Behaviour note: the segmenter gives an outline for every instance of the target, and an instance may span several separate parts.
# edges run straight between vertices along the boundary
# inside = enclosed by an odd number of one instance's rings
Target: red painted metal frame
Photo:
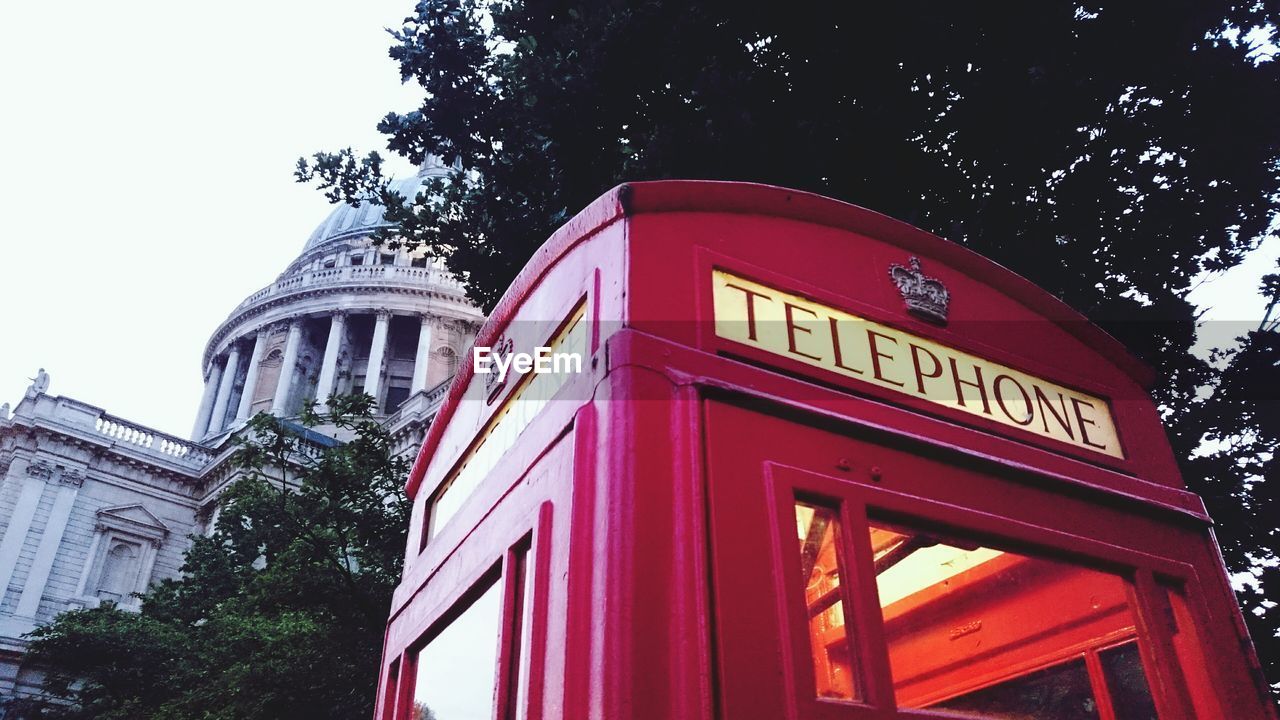
[[[539,344],[585,296],[591,355],[582,374],[562,387],[449,521],[423,545],[429,506],[495,410],[465,362],[414,465],[407,489],[415,504],[403,580],[393,600],[380,673],[378,720],[408,720],[417,647],[451,617],[480,579],[523,558],[528,567],[529,612],[521,617],[513,586],[504,605],[508,632],[500,661],[497,718],[925,718],[938,713],[895,708],[874,586],[850,582],[844,592],[865,695],[857,704],[820,701],[805,696],[806,637],[797,634],[783,548],[786,520],[777,504],[792,485],[840,501],[849,560],[867,578],[866,514],[887,512],[1113,568],[1127,578],[1138,610],[1143,661],[1164,718],[1211,717],[1213,698],[1229,698],[1233,718],[1274,718],[1200,499],[1185,490],[1147,388],[1153,374],[1108,336],[1028,281],[962,248],[876,213],[818,196],[754,184],[672,181],[621,186],[601,197],[554,234],[522,272],[479,335],[478,346],[513,337],[517,349]],[[711,273],[716,267],[1111,400],[1126,458],[1112,458],[892,393],[717,337],[711,325]],[[952,324],[941,329],[907,315],[885,269],[914,255],[952,291]],[[859,466],[852,450],[884,459],[885,482],[843,477],[836,464]],[[1169,586],[1178,587],[1181,618],[1194,620],[1194,639],[1168,637]],[[738,644],[770,658],[744,683],[730,666]],[[738,571],[767,579],[746,587],[725,580]],[[508,709],[516,682],[523,686],[524,707]],[[756,610],[743,615],[724,603],[740,600]],[[981,498],[963,496],[964,483],[984,488]],[[726,495],[725,472],[743,489]],[[742,437],[725,442],[726,423]],[[1209,669],[1179,670],[1193,660]]]
[[[1199,582],[1195,564],[1184,562],[1164,548],[1182,546],[1190,533],[1171,531],[1157,523],[1111,506],[1060,497],[1046,497],[1040,488],[1008,485],[997,466],[963,470],[927,457],[853,439],[858,432],[820,431],[798,444],[796,434],[783,431],[792,421],[761,417],[757,412],[739,409],[714,412],[721,404],[713,403],[709,424],[708,452],[731,461],[711,470],[711,513],[720,526],[713,533],[720,587],[768,586],[768,591],[722,600],[716,616],[741,627],[752,625],[753,635],[721,636],[721,645],[729,648],[721,662],[739,663],[741,668],[721,667],[721,677],[731,693],[735,687],[743,692],[742,707],[760,709],[762,717],[880,717],[892,697],[879,606],[868,564],[871,554],[865,531],[867,515],[911,520],[910,524],[942,528],[1010,549],[1024,549],[1036,555],[1065,555],[1079,563],[1098,565],[1131,578],[1141,619],[1157,616],[1148,580],[1154,572],[1190,584]],[[807,636],[799,626],[794,559],[783,555],[791,505],[797,495],[821,498],[841,510],[848,556],[865,582],[845,581],[855,628],[864,634],[853,639],[872,673],[861,678],[866,694],[865,708],[806,697],[802,690],[814,686],[805,664],[788,658],[781,665],[790,674],[784,695],[766,679],[774,669],[764,658],[789,634],[793,653],[807,653]],[[1171,652],[1155,633],[1144,633],[1143,651],[1153,686],[1158,686],[1162,717],[1188,717],[1185,688]],[[764,625],[769,608],[782,604],[790,618],[773,635]],[[1240,688],[1228,678],[1218,677],[1212,682],[1216,696],[1229,697]],[[726,546],[725,537],[752,541],[751,551]],[[773,537],[748,536],[750,527],[767,527]],[[771,563],[760,564],[760,553],[773,553]],[[783,569],[770,583],[771,568]],[[872,465],[878,468],[875,481],[869,475]],[[1075,534],[1060,528],[1074,523]],[[741,611],[733,606],[754,602]],[[742,711],[731,707],[728,718]]]

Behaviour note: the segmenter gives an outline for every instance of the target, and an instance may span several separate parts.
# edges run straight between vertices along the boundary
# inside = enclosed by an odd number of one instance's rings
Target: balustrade
[[[465,285],[447,271],[436,267],[427,268],[386,265],[362,265],[309,270],[281,280],[254,293],[241,303],[237,310],[252,306],[274,295],[310,287],[346,283],[379,282],[423,284],[440,286],[462,292]]]
[[[207,466],[215,456],[199,445],[176,437],[102,412],[92,419],[92,428],[97,434],[150,455],[186,466],[192,470],[199,470]],[[450,386],[450,381],[446,380],[421,394],[418,402],[407,402],[406,406],[412,403],[414,412],[429,416],[437,412]],[[304,455],[315,457],[320,452],[320,448],[304,442],[302,450]],[[398,412],[385,420],[387,427],[394,427],[400,424],[402,414]]]
[[[153,454],[196,467],[202,467],[210,461],[212,456],[207,452],[193,444],[163,433],[131,423],[122,419],[103,414],[94,421],[94,429],[100,434],[121,443],[129,444]]]

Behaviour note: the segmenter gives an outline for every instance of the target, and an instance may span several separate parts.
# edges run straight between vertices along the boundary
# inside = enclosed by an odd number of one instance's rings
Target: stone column
[[[74,597],[78,599],[88,595],[88,584],[98,555],[98,551],[106,532],[105,526],[99,522],[94,529],[94,534],[86,556],[86,561],[83,567]]]
[[[278,416],[284,416],[287,411],[286,407],[293,378],[296,372],[297,358],[301,339],[302,325],[301,319],[297,319],[290,324],[279,376],[272,403],[271,412]]]
[[[374,398],[376,409],[378,394],[380,389],[381,369],[384,357],[391,315],[389,311],[378,311],[374,329],[365,378],[364,392]]]
[[[225,417],[229,404],[238,368],[240,352],[238,344],[234,342],[230,345],[226,366],[223,371],[219,388],[214,405],[207,433],[216,433],[225,428]]]
[[[83,482],[83,475],[75,470],[65,470],[56,480],[56,493],[25,583],[14,613],[18,617],[35,618],[50,576],[53,564],[62,541],[78,491]]]
[[[428,368],[433,330],[433,320],[430,316],[422,315],[420,333],[417,347],[410,391],[410,395],[426,390]]]
[[[462,346],[467,349],[468,356],[471,354],[471,350],[478,336],[480,325],[474,322],[466,324],[466,335]],[[467,358],[463,362],[471,362],[471,358]]]
[[[266,328],[262,328],[257,331],[249,364],[236,415],[235,422],[242,422],[248,418],[251,407],[256,390],[262,357],[265,351],[267,336]]]
[[[8,523],[3,532],[3,538],[0,542],[0,600],[3,600],[17,564],[45,487],[45,481],[52,475],[52,467],[46,463],[38,461],[27,466],[27,477],[22,479],[20,491]],[[10,476],[17,482],[16,472]],[[12,467],[16,469],[17,462]]]
[[[161,539],[153,538],[143,544],[143,555],[140,559],[138,576],[135,581],[134,593],[140,594],[144,593],[150,585],[155,566],[162,543]],[[135,608],[141,608],[141,598],[130,598],[130,605]]]
[[[198,441],[204,437],[207,432],[212,412],[212,408],[221,377],[221,369],[218,364],[216,356],[211,361],[209,370],[205,382],[205,388],[192,432],[192,440]]]
[[[316,391],[316,399],[319,404],[317,410],[323,412],[327,407],[327,402],[333,391],[337,361],[345,329],[345,312],[339,311],[333,314],[324,353]]]

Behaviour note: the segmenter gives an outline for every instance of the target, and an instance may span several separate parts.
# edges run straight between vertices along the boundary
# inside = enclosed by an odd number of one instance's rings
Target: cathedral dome
[[[359,207],[344,203],[335,208],[324,221],[318,225],[305,244],[302,254],[306,255],[311,251],[331,242],[368,235],[378,229],[391,226],[384,219],[384,208],[380,205],[369,203],[362,203]],[[390,184],[393,190],[406,199],[413,199],[426,179],[422,176],[418,175],[407,178],[394,180]]]
[[[378,229],[391,226],[384,219],[384,208],[380,205],[364,203],[357,207],[349,204],[342,204],[335,208],[323,222],[318,225],[307,241],[301,254],[305,256],[314,250],[331,242],[369,235]],[[447,176],[449,169],[433,156],[428,156],[415,175],[407,178],[391,180],[390,185],[392,189],[407,200],[414,199],[423,185],[430,179]]]
[[[436,391],[456,370],[484,315],[466,299],[464,284],[439,260],[417,250],[373,246],[370,237],[377,229],[389,227],[380,205],[339,205],[309,237],[301,253],[273,283],[250,295],[220,324],[206,344],[203,361],[206,389],[192,435],[199,442],[233,430],[260,410],[291,418],[311,401],[322,403],[332,394],[366,393],[374,398],[376,414],[391,415],[404,406],[426,407],[444,393]],[[450,171],[436,159],[430,157],[414,176],[389,181],[392,189],[407,199],[415,198],[425,183]]]

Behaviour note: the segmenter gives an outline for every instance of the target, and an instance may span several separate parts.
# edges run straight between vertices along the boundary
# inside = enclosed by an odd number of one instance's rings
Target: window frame
[[[410,720],[413,716],[414,702],[416,698],[420,658],[422,651],[452,626],[486,594],[493,589],[499,589],[498,624],[497,636],[490,640],[496,644],[495,652],[493,685],[495,690],[494,709],[501,710],[499,703],[503,695],[503,648],[507,643],[509,619],[506,613],[506,602],[508,579],[504,560],[493,564],[461,594],[453,600],[449,606],[407,649],[400,667],[408,673],[402,676],[401,683],[405,695],[397,719]],[[501,713],[495,715],[501,719]]]
[[[837,600],[831,602],[828,608],[839,601],[841,605],[854,697],[850,698],[827,698],[819,696],[820,700],[830,703],[860,705],[864,704],[865,686],[864,674],[860,667],[865,661],[860,657],[854,644],[849,642],[849,635],[855,628],[856,617],[853,608],[854,598],[850,595],[849,580],[856,575],[856,570],[850,566],[854,559],[848,555],[849,544],[844,536],[849,530],[842,503],[836,499],[805,493],[799,494],[792,499],[793,516],[795,508],[802,504],[824,509],[832,514],[837,523],[837,530],[833,535],[837,569],[840,574],[836,592]],[[817,649],[812,646],[812,612],[808,606],[808,598],[801,597],[797,604],[800,611],[804,637],[798,637],[795,641],[797,657],[803,657],[805,651],[811,655]],[[789,562],[782,572],[792,571],[790,585],[793,589],[806,587],[807,583],[802,570],[797,575],[795,562]],[[802,686],[807,680],[817,690],[817,682],[812,673],[813,667],[806,664],[807,676],[801,679],[797,686]]]
[[[1185,603],[1200,605],[1199,583],[1192,565],[1109,544],[1059,529],[1039,526],[976,509],[944,503],[883,486],[860,483],[766,460],[762,474],[770,509],[778,610],[784,617],[784,661],[791,676],[792,697],[800,714],[818,719],[868,717],[955,718],[946,711],[897,707],[868,530],[872,519],[918,527],[929,527],[1005,550],[1072,563],[1111,574],[1125,581],[1136,626],[1135,633],[1092,646],[1093,659],[1086,659],[1092,681],[1099,670],[1096,653],[1135,640],[1160,718],[1194,718],[1186,681],[1168,632],[1155,621],[1160,610],[1158,593],[1171,583],[1181,585]],[[816,698],[805,604],[794,540],[796,502],[808,502],[835,510],[841,524],[840,542],[846,562],[842,569],[841,585],[854,685],[861,690],[856,701]],[[1020,675],[1067,661],[1075,654],[1067,654],[1019,671]],[[1208,657],[1201,642],[1194,651],[1201,658]],[[1192,616],[1203,616],[1192,606]]]
[[[551,559],[551,504],[544,502],[527,527],[512,534],[499,558],[485,565],[464,588],[450,595],[447,606],[399,656],[384,658],[386,679],[380,691],[385,699],[378,716],[382,720],[408,720],[412,718],[420,652],[463,614],[486,592],[500,583],[500,612],[495,665],[493,719],[498,720],[538,720],[542,717],[543,677],[540,667],[545,657],[547,608]]]
[[[136,559],[135,589],[113,602],[121,609],[137,612],[141,610],[142,601],[138,596],[150,587],[162,546],[171,531],[142,504],[136,504],[100,508],[95,513],[94,536],[87,551],[74,596],[67,601],[70,607],[97,607],[107,600],[100,596],[102,577],[112,545],[118,541],[138,546],[139,555]],[[122,514],[132,510],[141,513],[143,517],[129,518]]]

